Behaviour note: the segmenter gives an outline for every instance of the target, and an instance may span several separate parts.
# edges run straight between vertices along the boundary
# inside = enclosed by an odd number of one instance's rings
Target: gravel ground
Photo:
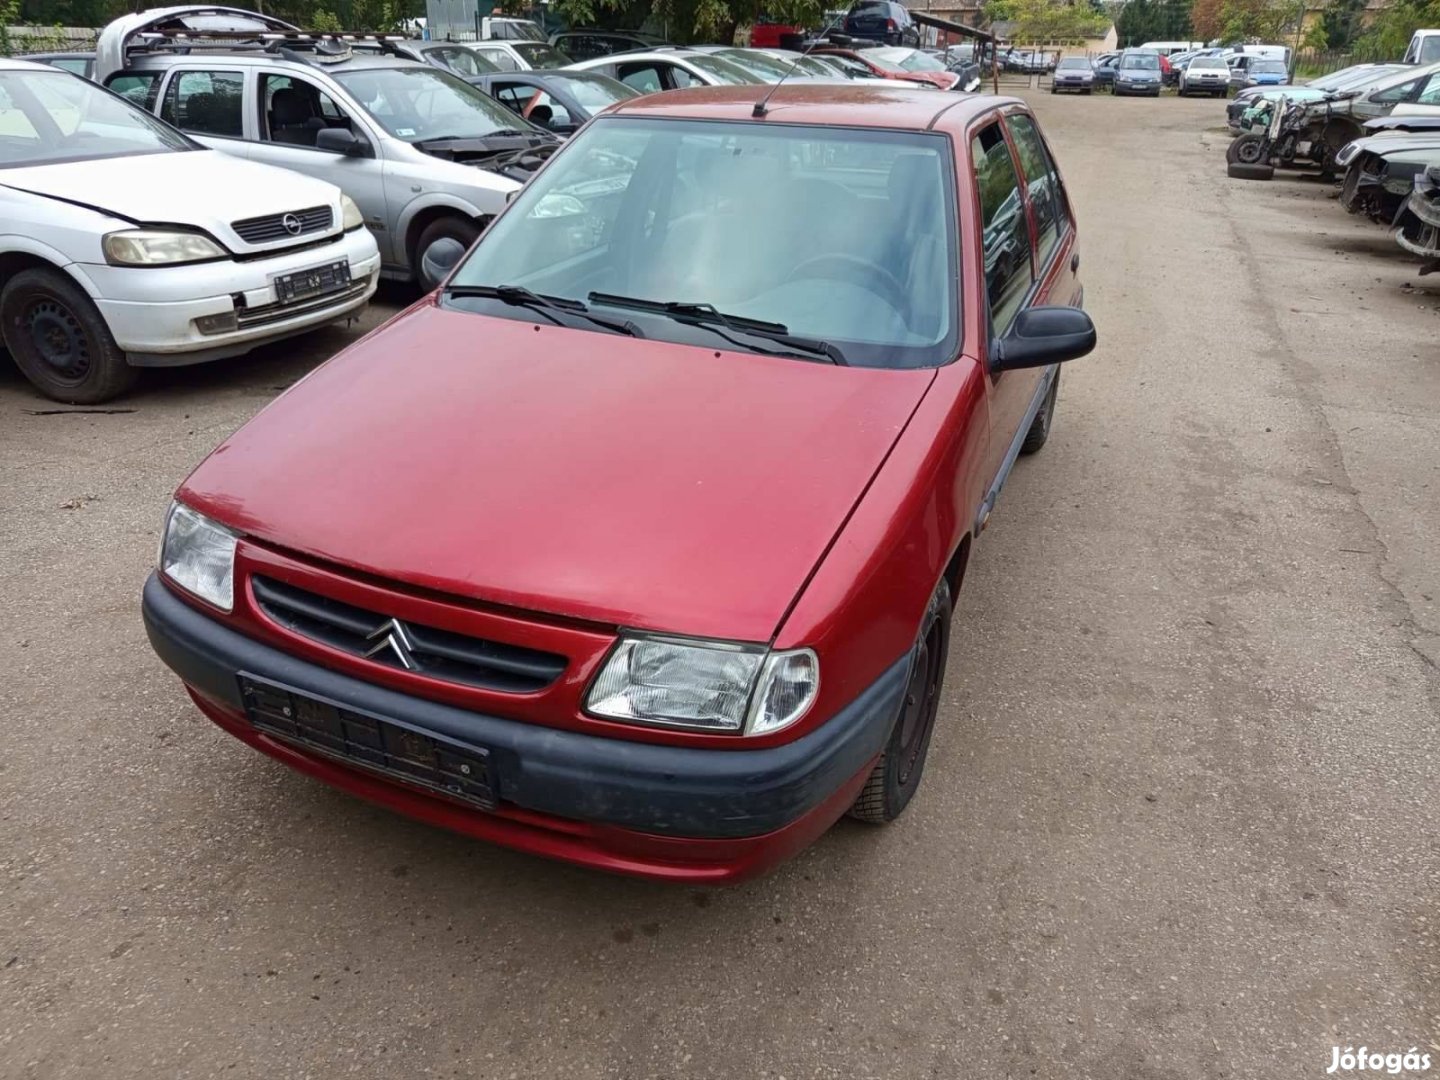
[[[1383,230],[1346,216],[1316,181],[1227,181],[1218,102],[1049,97],[1035,99],[1078,206],[1088,304],[1102,333],[1100,351],[1065,368],[1056,429],[1045,452],[1017,467],[960,596],[946,698],[923,790],[899,824],[880,832],[846,821],[782,870],[740,888],[708,892],[609,878],[494,849],[394,817],[284,770],[205,723],[146,646],[137,604],[170,490],[212,445],[357,331],[334,330],[242,360],[150,377],[114,416],[49,415],[11,369],[0,370],[0,709],[0,1077],[206,1077],[760,1078],[1073,1077],[1115,1080],[1324,1076],[1335,1046],[1440,1053],[1440,670],[1440,285],[1418,277]],[[398,292],[366,316],[371,326],[406,298]]]

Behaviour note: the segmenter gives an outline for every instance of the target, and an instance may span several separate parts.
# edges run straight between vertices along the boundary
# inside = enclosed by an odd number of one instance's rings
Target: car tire
[[[1227,166],[1227,175],[1232,178],[1251,180],[1269,180],[1273,178],[1274,172],[1274,167],[1268,164],[1249,164],[1233,162]]]
[[[1030,455],[1039,451],[1046,443],[1052,426],[1057,402],[1060,373],[1057,368],[1053,377],[1051,386],[1041,407],[1035,416],[1020,448],[1021,455]]]
[[[96,306],[78,285],[60,271],[42,268],[24,270],[10,278],[0,295],[0,336],[23,374],[46,397],[69,404],[95,405],[119,396],[135,382],[139,372],[129,364]]]
[[[920,784],[942,690],[948,654],[952,604],[948,581],[940,580],[922,618],[913,650],[903,699],[885,748],[849,811],[850,816],[870,824],[886,824],[896,819],[909,804]]]
[[[481,229],[470,220],[457,216],[444,216],[433,221],[423,229],[416,241],[412,265],[417,279],[425,291],[433,290],[464,253],[468,251],[480,234]]]
[[[1260,159],[1264,149],[1264,137],[1257,132],[1248,132],[1232,140],[1227,148],[1226,153],[1227,164],[1255,165],[1266,164]]]

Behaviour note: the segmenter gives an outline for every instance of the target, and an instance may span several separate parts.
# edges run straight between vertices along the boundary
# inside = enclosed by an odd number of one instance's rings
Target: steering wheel
[[[853,284],[882,296],[890,306],[907,318],[910,304],[906,289],[895,275],[875,262],[847,253],[826,253],[809,258],[794,268],[790,273],[791,278],[832,280]]]

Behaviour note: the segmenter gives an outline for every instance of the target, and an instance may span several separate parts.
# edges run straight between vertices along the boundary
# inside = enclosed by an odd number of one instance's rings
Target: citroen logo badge
[[[415,647],[404,625],[397,619],[391,618],[368,634],[366,640],[374,643],[362,656],[368,659],[375,658],[386,649],[390,650],[403,669],[415,670],[417,666],[412,654]]]
[[[281,223],[286,230],[292,235],[299,235],[303,228],[302,223],[295,213],[285,213],[281,219]]]

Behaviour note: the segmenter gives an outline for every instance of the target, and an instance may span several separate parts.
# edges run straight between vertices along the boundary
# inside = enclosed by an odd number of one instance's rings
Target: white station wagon
[[[53,67],[0,59],[0,338],[23,373],[42,393],[61,401],[89,404],[112,398],[131,385],[136,367],[188,364],[242,354],[261,344],[343,319],[362,308],[376,289],[381,265],[376,245],[354,203],[329,183],[206,149],[158,119],[88,81]]]

